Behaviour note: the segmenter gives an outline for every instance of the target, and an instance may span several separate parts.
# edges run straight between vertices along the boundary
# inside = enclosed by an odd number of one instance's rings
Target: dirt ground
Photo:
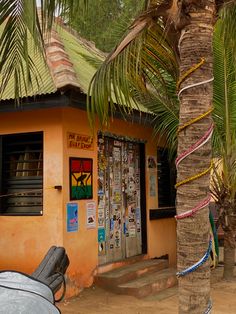
[[[101,313],[106,314],[156,314],[178,314],[178,293],[177,286],[166,290],[155,296],[150,296],[143,299],[137,299],[137,298],[125,295],[117,295],[106,291],[97,287],[92,287],[87,289],[86,289],[76,298],[70,299],[57,305],[60,309],[62,314],[97,314]],[[212,314],[236,314],[236,278],[231,282],[226,282],[221,279],[223,270],[223,267],[218,267],[212,274],[212,285],[211,294],[213,305],[213,309]]]

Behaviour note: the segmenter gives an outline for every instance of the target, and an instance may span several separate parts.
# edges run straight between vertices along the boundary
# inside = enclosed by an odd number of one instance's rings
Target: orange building
[[[0,175],[0,226],[1,234],[0,245],[2,253],[0,260],[0,269],[12,269],[31,274],[38,265],[51,245],[64,246],[71,262],[66,274],[68,297],[79,293],[82,288],[91,285],[95,274],[123,264],[135,258],[152,258],[168,255],[170,265],[176,264],[176,227],[171,199],[172,192],[168,161],[165,151],[157,147],[157,141],[152,137],[151,119],[147,112],[134,112],[128,121],[115,116],[108,129],[101,132],[97,123],[93,135],[88,122],[86,110],[86,95],[89,82],[96,69],[86,61],[86,56],[101,59],[102,57],[97,50],[64,29],[57,28],[53,33],[51,40],[46,46],[47,66],[43,62],[39,54],[32,56],[41,74],[40,86],[33,84],[32,88],[24,92],[21,107],[16,107],[14,101],[14,82],[10,81],[0,103]]]

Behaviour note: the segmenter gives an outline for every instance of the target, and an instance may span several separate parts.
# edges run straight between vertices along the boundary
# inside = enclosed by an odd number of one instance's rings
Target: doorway
[[[145,183],[144,170],[144,144],[101,135],[98,138],[98,241],[99,265],[109,263],[142,254],[146,248],[146,226],[145,193],[143,187]]]

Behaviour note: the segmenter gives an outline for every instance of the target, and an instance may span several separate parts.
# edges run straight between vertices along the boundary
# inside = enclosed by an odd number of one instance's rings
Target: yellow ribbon
[[[209,110],[201,115],[199,115],[199,116],[195,118],[190,120],[184,124],[180,126],[179,126],[177,131],[178,133],[180,132],[190,125],[202,119],[208,115],[213,111],[213,108],[210,108]]]
[[[211,172],[211,170],[213,166],[213,161],[211,161],[211,165],[205,170],[204,171],[193,176],[181,181],[177,183],[176,182],[175,188],[176,188],[191,181],[192,181],[201,177],[208,173],[210,170]]]
[[[205,61],[205,58],[201,58],[201,61],[198,63],[194,65],[180,77],[178,81],[176,87],[177,87],[177,91],[178,90],[181,84],[186,78],[187,77],[192,73],[198,69],[198,68],[202,66],[202,65]]]

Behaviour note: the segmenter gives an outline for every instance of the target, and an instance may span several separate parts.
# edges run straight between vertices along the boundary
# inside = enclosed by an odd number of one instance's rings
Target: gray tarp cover
[[[24,274],[13,271],[4,271],[0,273],[0,313],[9,314],[59,314],[60,312],[54,304],[54,297],[52,292],[50,288],[44,284],[31,278]]]

